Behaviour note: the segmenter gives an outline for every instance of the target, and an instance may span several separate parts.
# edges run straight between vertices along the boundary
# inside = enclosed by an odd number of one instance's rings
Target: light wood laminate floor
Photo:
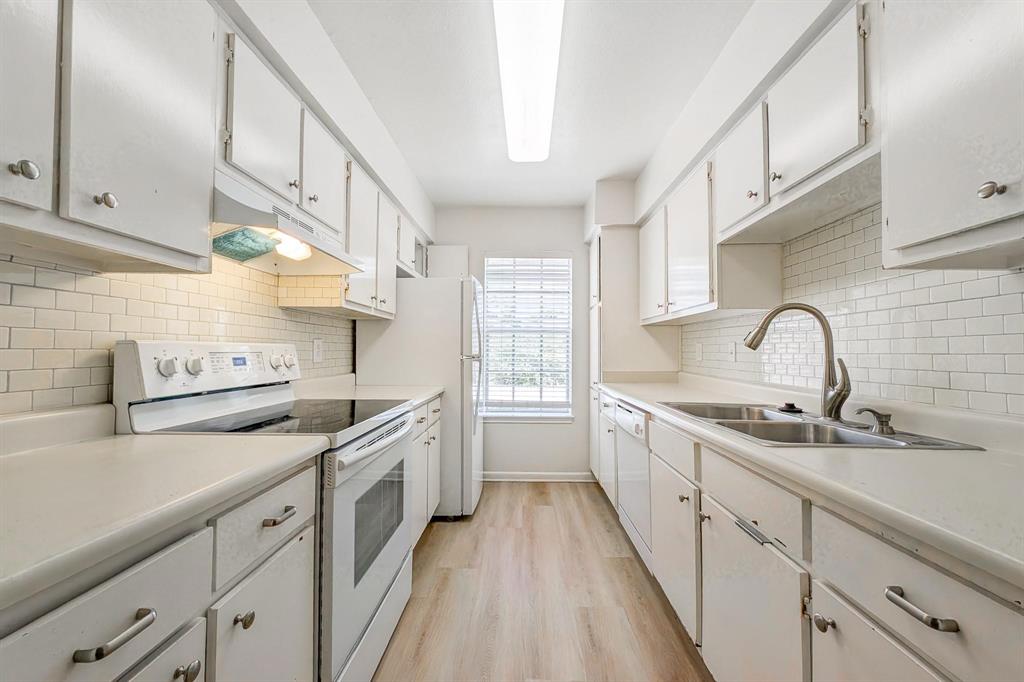
[[[708,681],[712,680],[663,594],[634,553],[611,505],[595,483],[499,483],[486,483],[477,513],[469,520],[430,523],[414,552],[412,596],[375,676],[375,682],[445,681],[596,681],[637,682],[647,680]]]

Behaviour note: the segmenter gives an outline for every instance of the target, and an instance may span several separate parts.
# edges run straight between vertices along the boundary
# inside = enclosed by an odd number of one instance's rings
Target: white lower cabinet
[[[427,463],[426,470],[427,474],[426,515],[428,523],[436,510],[440,499],[440,479],[441,455],[440,422],[436,422],[427,432],[426,437],[427,446],[426,450],[427,454],[426,459]]]
[[[316,645],[315,636],[314,548],[317,536],[312,525],[295,537],[209,609],[207,655],[209,662],[208,679],[214,681],[227,680],[281,682],[313,679]]]
[[[118,682],[203,682],[206,678],[206,618],[198,618],[187,626],[169,642]]]
[[[763,538],[756,537],[756,526],[748,526],[752,531],[747,533],[739,520],[711,497],[702,494],[701,510],[705,515],[701,524],[702,606],[701,651],[708,668],[717,680],[732,682],[758,681],[801,682],[810,678],[809,624],[802,614],[802,602],[809,592],[809,574],[786,557]]]
[[[600,481],[600,411],[599,404],[600,396],[597,390],[591,389],[589,393],[590,395],[589,410],[589,467],[595,479]]]
[[[617,461],[616,456],[615,423],[602,412],[599,421],[599,435],[600,483],[613,507],[617,507]]]
[[[700,569],[700,555],[698,506],[700,501],[699,491],[696,486],[670,467],[656,455],[650,454],[653,572],[680,620],[696,644],[700,642],[699,619]]]
[[[856,609],[819,581],[815,580],[812,586],[811,620],[813,625],[812,636],[812,675],[814,680],[833,682],[911,682],[943,679]]]
[[[405,448],[406,468],[407,499],[409,506],[409,513],[411,544],[414,548],[429,521],[427,514],[427,486],[428,433],[424,431],[418,434],[414,432],[407,437],[407,442],[401,446]],[[421,417],[425,422],[426,416]]]

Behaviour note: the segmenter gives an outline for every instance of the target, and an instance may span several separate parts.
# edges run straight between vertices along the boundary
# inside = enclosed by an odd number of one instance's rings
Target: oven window
[[[395,531],[401,524],[404,513],[404,460],[399,462],[360,497],[355,503],[354,566],[354,586],[358,586],[359,582],[372,565]]]

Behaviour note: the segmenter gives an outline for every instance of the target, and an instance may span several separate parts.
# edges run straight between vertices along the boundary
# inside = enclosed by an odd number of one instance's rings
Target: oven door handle
[[[387,449],[396,442],[400,440],[411,431],[413,422],[410,415],[401,429],[394,434],[381,440],[369,447],[355,450],[349,453],[339,453],[336,459],[336,467],[339,472],[346,468],[364,460],[373,457]]]

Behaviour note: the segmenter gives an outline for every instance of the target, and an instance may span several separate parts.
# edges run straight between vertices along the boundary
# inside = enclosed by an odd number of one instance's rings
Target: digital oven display
[[[247,359],[243,356],[239,357],[232,357],[232,362],[233,366],[238,367],[243,367],[247,365]]]

